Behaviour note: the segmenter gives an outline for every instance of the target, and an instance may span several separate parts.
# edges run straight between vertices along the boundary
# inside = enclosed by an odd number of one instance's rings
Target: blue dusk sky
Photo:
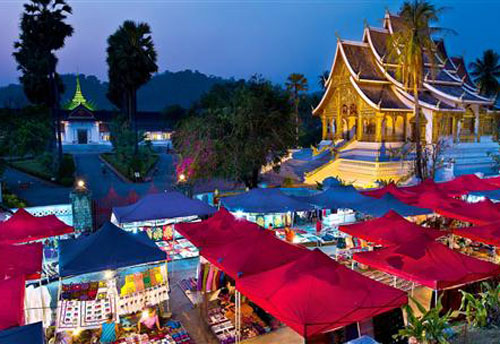
[[[105,51],[107,38],[126,19],[148,22],[152,28],[154,41],[158,50],[160,71],[168,70],[175,71],[189,69],[224,77],[246,78],[257,72],[277,83],[282,83],[288,74],[294,72],[303,73],[308,77],[313,88],[317,87],[318,76],[324,69],[329,69],[334,56],[337,32],[344,39],[361,40],[364,20],[374,26],[380,26],[385,9],[397,11],[403,1],[347,0],[225,0],[172,1],[166,0],[68,0],[74,11],[69,20],[76,31],[59,54],[59,72],[93,74],[104,80],[106,76]],[[454,29],[458,35],[445,37],[449,53],[453,55],[463,55],[468,62],[480,55],[483,50],[490,48],[500,52],[500,30],[498,26],[498,16],[500,12],[500,0],[457,0],[453,1],[434,1],[434,5],[450,7],[442,16],[441,26]],[[0,86],[16,82],[18,75],[12,55],[12,45],[17,36],[23,0],[0,0]]]

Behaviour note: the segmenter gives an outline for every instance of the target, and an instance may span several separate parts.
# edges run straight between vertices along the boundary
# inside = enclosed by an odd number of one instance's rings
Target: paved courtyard
[[[137,183],[130,183],[123,180],[106,167],[103,169],[103,165],[99,158],[99,154],[111,150],[109,146],[71,146],[65,148],[65,152],[73,153],[76,165],[76,176],[83,179],[92,192],[94,199],[100,199],[106,195],[110,187],[113,187],[118,194],[125,197],[132,189],[140,195],[145,194],[153,187],[160,191],[171,187],[174,178],[173,156],[166,153],[164,149],[159,149],[160,159],[157,166],[157,172],[153,175],[151,182]],[[30,206],[38,206],[68,203],[71,188],[65,187],[44,181],[8,167],[4,175],[4,181],[9,189],[20,197],[26,200]]]

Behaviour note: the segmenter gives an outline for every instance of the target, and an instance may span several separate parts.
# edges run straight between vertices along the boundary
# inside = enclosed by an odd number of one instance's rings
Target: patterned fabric
[[[107,323],[107,322],[102,324],[102,331],[100,341],[102,343],[111,343],[115,341],[116,341],[115,323]]]

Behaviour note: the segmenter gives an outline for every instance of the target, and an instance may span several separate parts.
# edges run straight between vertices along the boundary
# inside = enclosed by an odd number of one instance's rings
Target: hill
[[[178,104],[186,108],[199,99],[202,94],[206,92],[215,84],[229,81],[229,80],[214,76],[208,76],[197,71],[186,70],[175,72],[166,71],[156,75],[138,91],[138,109],[144,111],[159,111],[170,105]],[[95,76],[91,75],[80,75],[80,81],[83,93],[87,100],[91,101],[96,105],[97,109],[104,110],[110,110],[114,108],[106,97],[108,83],[100,80]],[[0,107],[4,107],[17,108],[25,106],[29,103],[25,96],[21,85],[17,84],[0,87]],[[65,91],[61,98],[63,105],[74,95],[76,74],[63,74],[61,77],[65,85]]]

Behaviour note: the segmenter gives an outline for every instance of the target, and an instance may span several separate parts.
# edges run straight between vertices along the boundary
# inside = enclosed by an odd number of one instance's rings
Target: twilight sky
[[[365,19],[372,25],[380,27],[385,8],[396,11],[403,1],[396,0],[180,0],[68,0],[74,11],[69,21],[76,31],[60,54],[59,72],[93,74],[106,80],[105,50],[107,37],[126,19],[148,22],[152,28],[154,41],[158,50],[160,71],[191,69],[205,73],[226,77],[247,77],[257,72],[276,82],[282,83],[288,74],[295,72],[303,73],[309,78],[311,86],[316,88],[319,73],[330,68],[333,58],[337,32],[342,38],[357,40],[361,39]],[[435,5],[452,7],[442,15],[441,26],[454,29],[459,35],[446,37],[449,54],[464,55],[468,62],[490,47],[500,52],[500,30],[497,23],[500,10],[500,0],[434,0]],[[23,0],[0,0],[0,86],[17,81],[16,65],[12,57],[12,42],[18,37],[18,26]]]

